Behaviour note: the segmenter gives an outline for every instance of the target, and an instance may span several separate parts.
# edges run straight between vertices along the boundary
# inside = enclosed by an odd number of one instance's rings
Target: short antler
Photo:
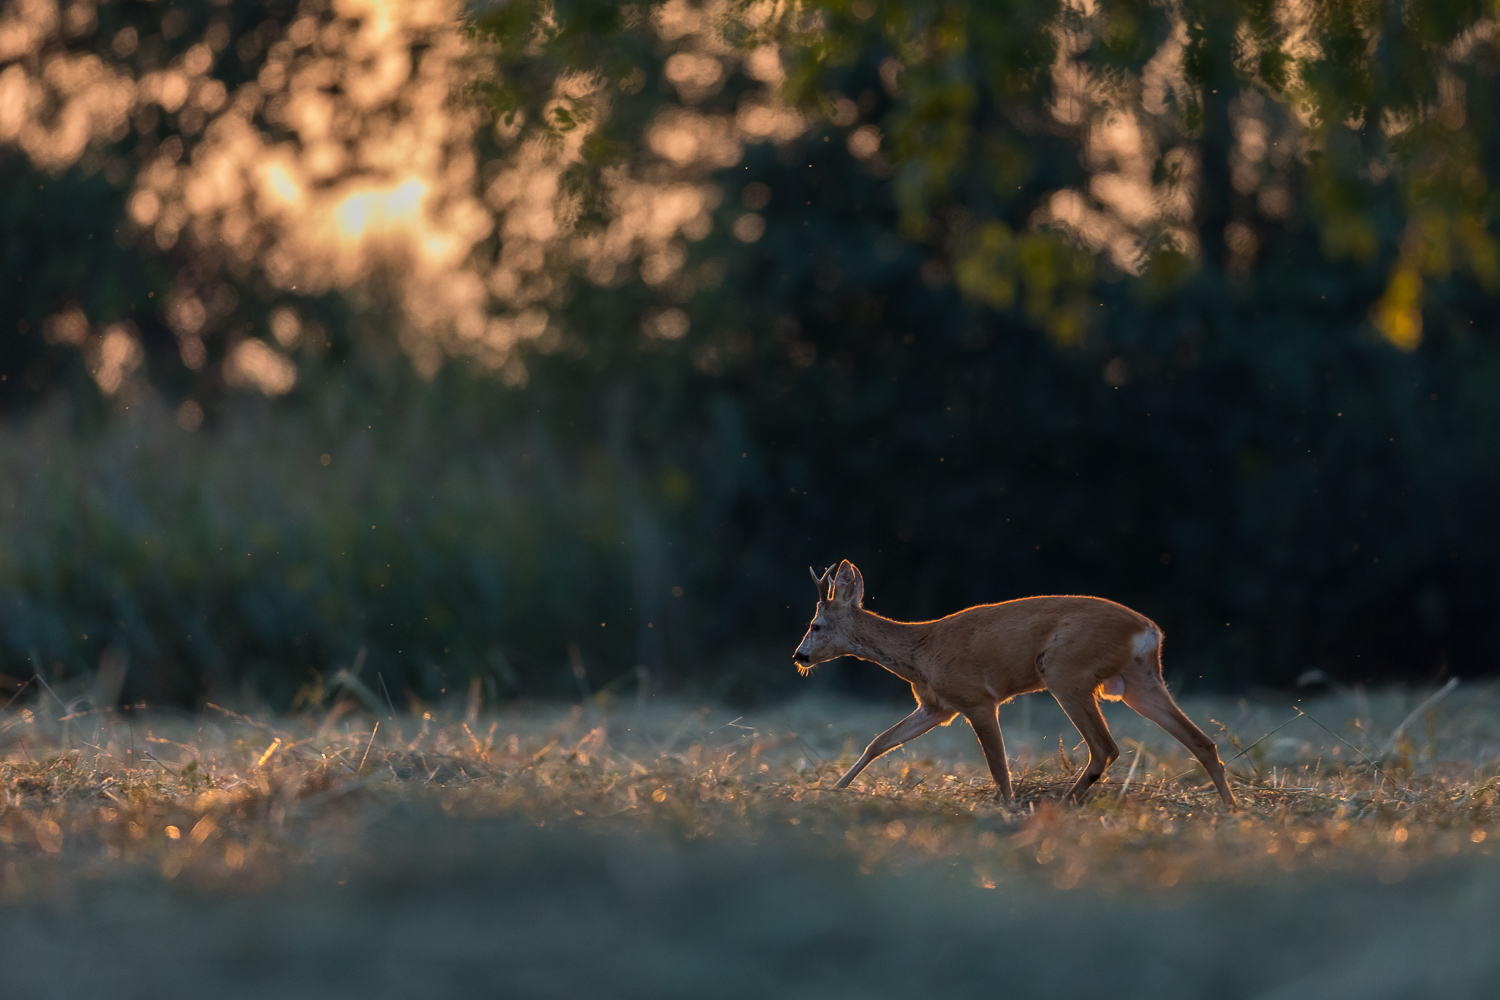
[[[809,572],[816,587],[818,592],[818,600],[823,601],[828,600],[830,596],[829,577],[832,571],[833,567],[828,567],[820,577],[813,568],[809,565]]]

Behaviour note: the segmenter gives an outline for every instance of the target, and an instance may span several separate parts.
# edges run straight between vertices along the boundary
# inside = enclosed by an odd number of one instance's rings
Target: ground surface
[[[211,709],[198,716],[89,714],[57,697],[0,715],[0,937],[7,945],[4,997],[382,997],[458,993],[570,998],[694,996],[920,997],[946,990],[1109,997],[1491,997],[1500,972],[1500,808],[1500,693],[1463,685],[1414,714],[1431,692],[1337,693],[1313,700],[1185,702],[1185,709],[1217,738],[1236,780],[1242,811],[1222,812],[1198,768],[1174,742],[1118,705],[1106,709],[1125,754],[1089,803],[1073,809],[1054,804],[1083,750],[1056,706],[1038,696],[1001,710],[1019,793],[1015,807],[995,804],[974,736],[960,722],[881,759],[844,793],[830,786],[866,741],[906,709],[818,700],[746,715],[678,704],[375,718],[337,710],[326,717],[272,720]]]

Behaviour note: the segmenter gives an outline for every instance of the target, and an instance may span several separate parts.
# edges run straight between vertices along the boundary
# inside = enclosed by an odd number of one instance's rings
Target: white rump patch
[[[1156,628],[1151,627],[1136,636],[1132,643],[1132,651],[1135,656],[1142,656],[1156,649],[1160,641],[1160,633]]]
[[[1118,674],[1105,680],[1100,686],[1100,695],[1106,699],[1115,700],[1121,699],[1125,691],[1125,682],[1124,677]]]

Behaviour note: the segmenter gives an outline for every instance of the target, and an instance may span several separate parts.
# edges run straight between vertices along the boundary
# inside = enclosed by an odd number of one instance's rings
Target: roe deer
[[[820,576],[810,569],[818,591],[816,615],[793,657],[804,676],[818,663],[848,655],[874,662],[911,684],[919,708],[875,739],[834,787],[844,788],[877,757],[963,714],[974,729],[1002,800],[1011,801],[1012,789],[996,708],[1019,694],[1050,690],[1089,747],[1089,759],[1065,797],[1078,801],[1120,754],[1099,708],[1098,697],[1122,701],[1180,741],[1205,767],[1225,805],[1236,805],[1214,742],[1179,709],[1163,681],[1160,662],[1161,630],[1143,615],[1106,599],[1083,596],[1042,596],[973,607],[935,621],[907,623],[890,620],[863,609],[864,583],[859,570],[845,559],[830,582],[831,566]]]

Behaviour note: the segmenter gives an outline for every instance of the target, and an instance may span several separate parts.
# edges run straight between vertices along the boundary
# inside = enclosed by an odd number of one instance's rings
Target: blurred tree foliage
[[[477,675],[494,696],[570,694],[572,643],[592,685],[634,683],[636,666],[692,688],[744,699],[792,689],[789,652],[811,607],[803,566],[851,557],[864,569],[874,610],[909,619],[1036,592],[1095,592],[1133,605],[1164,625],[1171,679],[1187,686],[1285,685],[1314,666],[1349,679],[1487,671],[1500,649],[1496,588],[1500,349],[1491,315],[1499,273],[1491,177],[1500,172],[1495,36],[1481,4],[1455,2],[1272,4],[1251,0],[1104,0],[1090,10],[1054,2],[833,2],[780,8],[512,0],[476,14],[471,30],[496,44],[493,73],[473,82],[506,136],[588,134],[566,178],[584,227],[609,224],[608,177],[660,169],[643,136],[665,110],[732,114],[754,86],[754,54],[776,47],[784,97],[814,122],[798,138],[749,144],[738,161],[702,176],[720,193],[709,233],[683,243],[671,273],[586,280],[561,260],[548,308],[558,337],[523,351],[525,383],[506,386],[467,361],[419,378],[402,361],[379,314],[332,293],[307,301],[270,288],[253,270],[226,276],[248,325],[293,299],[327,331],[327,346],[298,355],[299,387],[280,401],[251,400],[226,388],[214,363],[186,368],[161,312],[183,270],[206,266],[189,241],[163,249],[120,237],[137,144],[169,142],[178,124],[163,116],[60,174],[1,151],[5,297],[0,298],[9,507],[0,562],[1,670],[22,679],[37,662],[87,673],[114,647],[132,663],[126,694],[185,700],[248,681],[279,701],[365,652],[365,678],[428,699]],[[150,393],[101,401],[78,350],[42,329],[69,302],[100,324],[130,318],[147,350]],[[722,80],[695,94],[667,69],[686,44],[663,34],[661,17],[683,10],[726,19]],[[138,26],[140,61],[156,46],[185,47],[207,24],[159,26],[167,7],[104,3],[95,30],[70,42],[106,53],[124,26]],[[203,14],[231,24],[229,71],[255,77],[267,43],[299,10],[229,2]],[[207,409],[204,430],[181,430],[152,399]],[[605,82],[582,98],[557,88],[580,73]],[[36,404],[61,392],[72,398],[70,424]]]

